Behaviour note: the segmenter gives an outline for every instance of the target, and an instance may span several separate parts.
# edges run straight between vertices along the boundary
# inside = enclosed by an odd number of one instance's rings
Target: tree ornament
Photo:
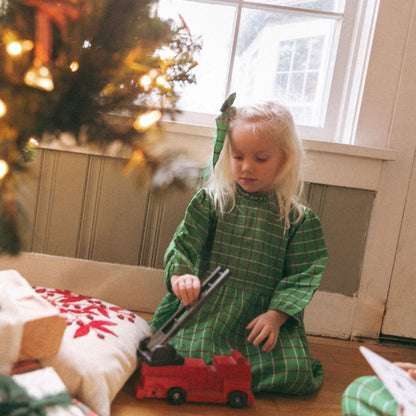
[[[35,31],[36,35],[35,46],[35,60],[41,64],[45,64],[49,63],[51,59],[52,43],[52,22],[56,24],[59,28],[61,37],[63,42],[67,42],[68,38],[67,22],[67,18],[74,20],[80,19],[81,15],[80,10],[74,6],[61,1],[58,2],[45,0],[18,0],[23,4],[34,7],[36,8],[35,17]]]

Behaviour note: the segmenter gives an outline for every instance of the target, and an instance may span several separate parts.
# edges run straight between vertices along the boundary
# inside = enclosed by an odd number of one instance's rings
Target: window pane
[[[309,10],[313,10],[329,12],[338,13],[343,13],[345,8],[345,0],[312,0],[308,1],[290,0],[244,0],[247,1],[257,1],[265,3],[270,4],[278,5],[287,7],[300,8]]]
[[[332,19],[298,15],[273,11],[251,9],[245,8],[242,13],[233,73],[231,91],[236,91],[239,98],[239,103],[248,103],[261,99],[277,99],[288,105],[294,114],[296,123],[313,126],[322,126],[326,105],[325,98],[331,82],[331,52],[336,48],[335,29],[337,21]]]
[[[282,41],[280,44],[280,48],[278,66],[278,72],[287,71],[287,73],[290,69],[292,61],[294,45],[295,41]]]
[[[304,38],[296,41],[295,46],[294,55],[293,70],[305,70],[306,66],[308,63],[308,54],[309,50],[308,46],[309,40],[308,38]]]
[[[216,114],[227,92],[237,92],[237,105],[246,104],[263,99],[279,99],[292,110],[297,124],[314,127],[322,127],[325,119],[325,114],[332,78],[333,61],[338,44],[338,31],[341,20],[336,16],[292,12],[288,10],[272,8],[255,8],[253,4],[242,8],[240,23],[237,29],[237,42],[235,46],[235,56],[231,58],[237,5],[187,0],[159,0],[159,14],[163,17],[176,19],[179,23],[181,15],[194,36],[199,36],[202,40],[202,50],[198,59],[199,65],[193,70],[198,83],[183,87],[178,107],[185,112]],[[338,9],[343,2],[321,1],[278,1],[280,5]]]
[[[181,89],[181,96],[178,105],[183,111],[217,114],[226,93],[226,86],[230,56],[232,47],[232,38],[233,24],[236,10],[234,6],[202,3],[184,0],[172,2],[168,0],[159,0],[159,16],[166,18],[173,18],[179,22],[179,14],[183,17],[193,36],[200,37],[202,41],[202,49],[197,59],[199,65],[192,70],[198,82]]]
[[[312,69],[319,69],[321,65],[321,52],[324,47],[324,45],[325,41],[324,36],[318,36],[314,37],[310,37],[310,47],[309,64],[309,68]]]
[[[304,100],[307,102],[312,101],[316,94],[318,83],[318,78],[319,74],[315,71],[312,71],[307,74],[306,78],[304,96]]]

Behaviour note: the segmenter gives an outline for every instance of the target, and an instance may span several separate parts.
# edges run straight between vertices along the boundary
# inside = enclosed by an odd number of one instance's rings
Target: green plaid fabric
[[[342,400],[342,411],[344,416],[396,416],[398,405],[379,378],[375,376],[366,376],[357,379],[348,386],[343,395]]]
[[[211,160],[207,164],[202,171],[201,176],[201,183],[208,179],[212,172],[218,160],[223,147],[228,130],[228,125],[230,120],[234,117],[235,111],[235,107],[232,107],[236,97],[236,93],[231,93],[227,98],[222,105],[220,110],[220,114],[215,118],[216,124],[216,134],[214,138],[213,145],[213,151]]]
[[[252,370],[252,391],[275,391],[293,394],[306,394],[317,390],[322,382],[323,374],[321,364],[311,358],[303,324],[303,311],[319,285],[327,257],[327,253],[320,223],[314,213],[306,207],[302,221],[285,231],[283,222],[279,218],[275,197],[251,194],[238,187],[237,198],[237,208],[223,217],[216,218],[212,200],[204,189],[197,192],[188,207],[185,216],[165,254],[165,281],[170,291],[169,279],[171,275],[190,273],[197,275],[203,280],[219,265],[230,269],[231,276],[198,311],[170,342],[183,356],[203,358],[209,364],[213,354],[230,354],[232,349],[237,349],[249,360]],[[282,326],[276,348],[270,353],[261,352],[261,346],[256,347],[247,342],[246,325],[259,314],[266,312],[270,308],[279,309],[292,317]],[[150,323],[153,330],[157,330],[179,306],[179,300],[169,291],[162,301]]]
[[[234,102],[236,97],[236,93],[231,93],[222,105],[220,110],[221,114],[215,119],[217,128],[216,133],[216,137],[214,138],[213,163],[213,168],[217,162],[223,147],[225,139],[228,129],[228,124],[230,120],[234,115],[235,109],[232,105]]]

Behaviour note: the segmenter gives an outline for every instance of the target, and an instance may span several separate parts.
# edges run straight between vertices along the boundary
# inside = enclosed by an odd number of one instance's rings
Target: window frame
[[[338,47],[333,60],[333,71],[328,94],[325,104],[326,108],[324,126],[320,127],[297,125],[297,130],[302,138],[334,143],[354,144],[357,123],[374,32],[377,15],[379,0],[350,0],[346,1],[344,13],[309,10],[252,1],[234,0],[192,0],[200,3],[232,5],[236,7],[235,20],[233,24],[233,38],[231,48],[229,52],[228,73],[224,95],[224,99],[231,92],[231,82],[239,27],[243,7],[262,9],[273,9],[305,15],[342,19],[338,35]],[[213,126],[213,120],[217,114],[202,113],[185,111],[174,120],[189,125]]]

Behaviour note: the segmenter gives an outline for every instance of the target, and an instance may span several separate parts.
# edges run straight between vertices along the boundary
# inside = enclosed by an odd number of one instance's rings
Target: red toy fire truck
[[[212,364],[208,365],[200,358],[183,358],[168,342],[189,319],[196,311],[226,279],[230,273],[228,269],[222,272],[219,266],[208,278],[201,287],[201,296],[197,303],[189,307],[182,307],[153,335],[141,340],[137,354],[142,360],[139,378],[136,383],[136,397],[141,400],[145,397],[166,398],[173,404],[180,404],[186,401],[193,402],[227,403],[234,408],[241,408],[254,403],[254,396],[251,391],[251,368],[248,362],[241,353],[235,350],[229,356],[213,355]]]
[[[251,391],[251,369],[249,364],[239,351],[233,350],[230,356],[224,356],[214,355],[211,365],[207,365],[202,359],[192,358],[185,358],[183,365],[161,366],[152,367],[142,362],[140,377],[136,384],[136,396],[139,400],[145,397],[166,398],[173,404],[181,404],[185,402],[199,402],[228,403],[231,407],[240,408],[253,403],[254,397]]]

